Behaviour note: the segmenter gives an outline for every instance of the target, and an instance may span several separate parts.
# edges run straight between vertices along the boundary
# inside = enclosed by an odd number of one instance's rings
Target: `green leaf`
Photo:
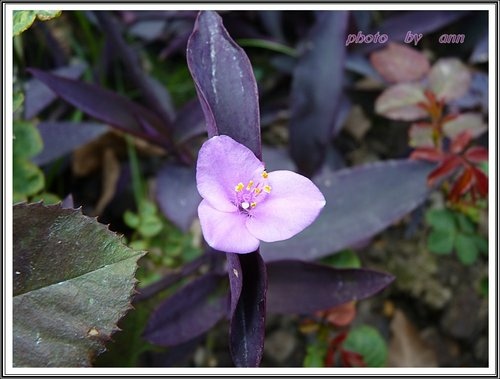
[[[60,15],[62,11],[48,11],[44,10],[38,11],[28,10],[30,11],[14,11],[13,16],[13,35],[16,36],[20,34],[29,28],[34,22],[36,17],[43,21],[51,19]]]
[[[303,367],[324,367],[324,362],[328,346],[328,345],[320,341],[316,341],[316,343],[310,344],[307,346],[306,353],[303,363]]]
[[[478,235],[471,236],[474,240],[476,246],[479,251],[480,252],[486,255],[488,255],[489,251],[488,246],[488,239]]]
[[[148,215],[142,218],[141,217],[141,222],[138,228],[139,233],[144,237],[152,237],[160,233],[163,227],[163,225],[160,218],[154,215]]]
[[[359,258],[354,251],[350,250],[345,250],[324,259],[323,262],[337,268],[361,268],[361,262]]]
[[[66,367],[89,366],[93,357],[105,350],[104,344],[117,329],[115,324],[131,307],[130,300],[136,281],[134,277],[138,259],[144,253],[134,251],[125,246],[120,238],[94,219],[82,215],[79,210],[63,209],[59,206],[47,206],[35,203],[15,205],[13,209],[13,268],[14,272],[13,327],[13,361],[15,367]]]
[[[14,159],[21,157],[26,158],[30,158],[36,155],[43,150],[43,141],[36,127],[30,122],[18,120],[14,122],[13,129],[14,136],[13,147],[13,153]]]
[[[455,217],[458,222],[459,230],[465,233],[473,234],[475,231],[475,226],[471,218],[466,215],[462,213],[457,213],[456,212]]]
[[[43,189],[45,184],[45,181],[43,173],[36,165],[22,158],[13,160],[13,191],[15,195],[14,202],[18,199],[24,199],[28,196],[35,194]]]
[[[480,293],[485,299],[488,295],[488,286],[489,288],[488,282],[488,278],[487,276],[482,278],[479,284],[480,287],[479,288]]]
[[[360,325],[350,330],[348,335],[343,345],[344,349],[358,353],[362,355],[364,361],[368,367],[381,367],[385,366],[387,358],[387,348],[385,340],[375,328],[367,325]]]
[[[13,101],[13,111],[14,113],[20,108],[24,101],[24,97],[23,93],[19,92],[18,92],[14,94]]]
[[[42,201],[45,205],[50,205],[59,203],[61,200],[58,196],[50,193],[44,192],[39,194],[35,195],[31,198],[31,202],[38,202]]]
[[[455,233],[453,232],[438,230],[433,230],[429,235],[427,242],[427,246],[430,251],[434,253],[443,255],[446,254],[450,254],[453,248],[454,241],[455,237]]]
[[[461,262],[465,265],[470,265],[474,263],[477,259],[479,252],[473,237],[463,234],[459,233],[456,237],[455,242],[455,249],[458,257]]]
[[[434,209],[426,212],[426,222],[430,225],[436,229],[443,231],[455,231],[456,227],[454,213],[446,209]]]
[[[129,210],[126,210],[124,213],[124,221],[126,225],[133,229],[137,229],[140,224],[140,220],[139,216],[135,213]]]

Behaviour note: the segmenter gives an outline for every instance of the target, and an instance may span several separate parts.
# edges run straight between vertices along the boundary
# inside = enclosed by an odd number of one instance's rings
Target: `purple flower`
[[[204,143],[199,152],[196,177],[198,190],[203,199],[198,208],[198,213],[204,238],[211,247],[217,250],[234,253],[250,253],[259,247],[260,241],[271,242],[287,239],[302,231],[314,221],[326,202],[321,192],[308,178],[290,171],[276,171],[267,173],[262,162],[246,147],[227,136],[222,135],[213,137]]]

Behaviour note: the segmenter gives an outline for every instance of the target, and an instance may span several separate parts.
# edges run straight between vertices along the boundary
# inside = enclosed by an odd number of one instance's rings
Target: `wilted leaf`
[[[142,253],[133,251],[126,247],[116,235],[94,220],[82,215],[80,211],[35,203],[30,205],[22,204],[14,206],[13,234],[14,254],[13,268],[14,272],[14,367],[53,367],[90,366],[92,357],[104,351],[104,344],[116,330],[116,323],[130,308],[130,298],[134,289],[136,264]]]
[[[419,79],[425,75],[430,69],[430,65],[426,56],[417,50],[401,44],[393,43],[389,43],[387,47],[371,54],[370,58],[373,65],[386,81],[394,83],[414,81]]]
[[[390,275],[374,271],[362,269],[337,269],[329,266],[295,260],[274,261],[267,265],[268,275],[268,308],[269,312],[306,314],[344,304],[350,301],[365,298],[374,294],[386,287],[394,278]]]
[[[198,16],[187,46],[187,62],[195,84],[198,95],[205,117],[209,137],[216,135],[227,135],[251,149],[257,157],[261,159],[260,122],[257,86],[250,61],[245,53],[234,41],[229,35],[223,25],[221,17],[215,12],[209,11],[201,11]]]
[[[396,310],[390,326],[392,334],[392,337],[389,346],[389,355],[388,366],[393,367],[437,367],[436,353],[421,338],[418,331],[415,327],[400,310]]]
[[[387,360],[387,346],[385,341],[378,331],[373,327],[366,325],[360,325],[349,330],[348,335],[343,344],[343,349],[361,354],[364,363],[369,367],[384,367]]]
[[[451,100],[457,99],[466,94],[469,88],[471,81],[471,75],[469,70],[458,58],[442,58],[433,65],[429,74],[429,84],[430,88],[435,94],[437,98],[447,102]]]
[[[314,260],[332,254],[370,237],[384,229],[417,207],[426,197],[429,191],[425,179],[434,166],[429,163],[406,160],[395,160],[368,164],[334,172],[326,172],[312,179],[326,197],[326,205],[314,223],[302,232],[286,241],[261,244],[261,252],[266,261],[290,259]]]
[[[427,113],[425,110],[417,106],[418,103],[425,102],[426,100],[423,89],[419,84],[409,83],[400,83],[388,88],[376,99],[375,106],[375,111],[379,114],[391,119],[406,121],[414,121],[426,117]]]

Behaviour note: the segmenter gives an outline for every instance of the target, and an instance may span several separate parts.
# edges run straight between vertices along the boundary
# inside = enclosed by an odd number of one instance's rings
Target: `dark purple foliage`
[[[329,255],[374,235],[398,220],[421,204],[429,192],[425,178],[434,166],[425,163],[406,160],[394,160],[369,164],[333,172],[327,171],[312,179],[326,197],[326,205],[317,220],[304,231],[288,240],[269,244],[265,243],[261,244],[261,252],[266,261],[286,259],[314,260]]]
[[[243,50],[230,37],[222,24],[222,20],[216,12],[200,12],[195,24],[193,32],[189,40],[187,50],[187,62],[195,84],[198,95],[205,117],[209,137],[216,135],[227,135],[251,149],[257,157],[261,157],[259,108],[257,87],[250,62]]]
[[[310,176],[319,168],[324,159],[325,150],[333,129],[339,106],[343,83],[344,69],[345,38],[348,16],[348,12],[318,12],[316,23],[305,42],[306,50],[298,62],[293,75],[291,95],[290,146],[292,156],[300,171]]]
[[[205,125],[205,121],[202,109],[199,100],[196,98],[187,102],[177,113],[173,125],[173,137],[176,142],[180,144],[196,136],[207,132]]]
[[[57,95],[41,82],[37,79],[34,78],[25,83],[24,119],[30,119],[36,116],[56,99]],[[86,64],[80,63],[64,67],[62,67],[52,71],[52,73],[62,77],[76,79],[80,77],[86,68]]]
[[[188,341],[201,335],[210,329],[227,314],[228,300],[226,292],[222,286],[225,281],[225,277],[214,274],[208,274],[197,279],[184,287],[159,305],[152,314],[149,319],[143,335],[149,342],[163,346],[173,346]]]
[[[196,173],[194,167],[183,166],[173,163],[167,163],[157,174],[156,196],[159,207],[168,219],[185,232],[188,231],[194,219],[197,215],[197,209],[200,202],[201,198],[196,187]]]
[[[121,130],[164,146],[168,145],[169,137],[164,123],[157,115],[144,107],[110,91],[95,85],[68,79],[48,73],[38,69],[32,68],[28,70],[36,78],[41,81],[65,100],[89,115]]]
[[[237,367],[258,367],[262,358],[264,343],[264,330],[266,310],[266,298],[267,282],[266,267],[258,251],[247,254],[227,254],[228,260],[228,270],[231,292],[231,303],[230,348],[233,361]]]
[[[363,269],[338,269],[323,265],[295,260],[274,261],[267,265],[268,275],[268,311],[278,313],[291,313],[306,314],[340,305],[353,300],[359,300],[370,296],[383,289],[394,280],[393,276],[375,271]]]
[[[38,165],[43,165],[72,152],[75,149],[93,140],[106,132],[109,129],[103,124],[84,122],[77,123],[69,122],[42,122],[38,124],[38,129],[43,141],[43,151],[31,160]]]

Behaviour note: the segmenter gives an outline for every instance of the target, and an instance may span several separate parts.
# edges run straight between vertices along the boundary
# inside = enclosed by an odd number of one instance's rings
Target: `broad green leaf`
[[[472,220],[466,215],[462,213],[455,213],[455,217],[458,223],[459,229],[461,231],[468,234],[473,234],[475,231],[475,226]]]
[[[37,16],[40,20],[45,21],[58,16],[61,14],[61,11],[32,11],[20,10],[18,11],[14,11],[13,16],[13,35],[16,36],[20,34],[29,28],[33,23]]]
[[[43,189],[45,184],[45,181],[43,173],[36,165],[22,158],[13,160],[13,182],[14,202],[18,202],[15,200],[24,199],[28,196],[35,194]]]
[[[30,200],[30,202],[42,202],[46,205],[50,205],[59,203],[61,200],[59,197],[53,194],[45,192],[42,192],[44,193],[37,194],[33,196]]]
[[[465,265],[470,265],[474,263],[477,259],[479,252],[474,239],[472,236],[468,236],[464,234],[459,233],[456,237],[455,242],[455,249],[458,257],[461,262]]]
[[[436,230],[438,229],[432,231],[429,235],[427,242],[428,249],[432,252],[438,254],[450,254],[453,248],[454,241],[455,237],[455,233],[450,231],[442,230]]]
[[[326,343],[322,343],[322,341],[317,341],[316,343],[310,344],[307,347],[306,351],[306,355],[303,362],[303,367],[324,367],[324,362],[328,346]]]
[[[426,212],[426,222],[434,228],[438,230],[453,232],[456,228],[454,213],[446,209],[433,209],[435,210],[430,210]]]
[[[19,120],[14,122],[13,129],[14,137],[13,146],[13,150],[14,160],[18,157],[29,158],[33,157],[40,152],[43,148],[43,142],[41,137],[38,131],[35,126],[31,123],[26,121],[21,121]]]
[[[79,210],[63,209],[59,206],[45,206],[39,203],[14,205],[13,220],[14,273],[13,326],[13,361],[15,367],[62,367],[89,366],[93,357],[105,350],[104,343],[110,340],[110,335],[117,330],[116,323],[131,307],[130,298],[134,290],[137,261],[144,253],[134,251],[125,246],[120,238],[94,219],[82,215]]]
[[[354,251],[350,250],[345,250],[324,259],[323,262],[337,268],[361,268],[361,262],[359,258]]]
[[[385,341],[378,331],[373,327],[366,325],[360,325],[350,330],[348,336],[343,345],[344,349],[358,353],[362,355],[364,361],[368,367],[381,367],[385,366],[387,358],[387,346]]]

